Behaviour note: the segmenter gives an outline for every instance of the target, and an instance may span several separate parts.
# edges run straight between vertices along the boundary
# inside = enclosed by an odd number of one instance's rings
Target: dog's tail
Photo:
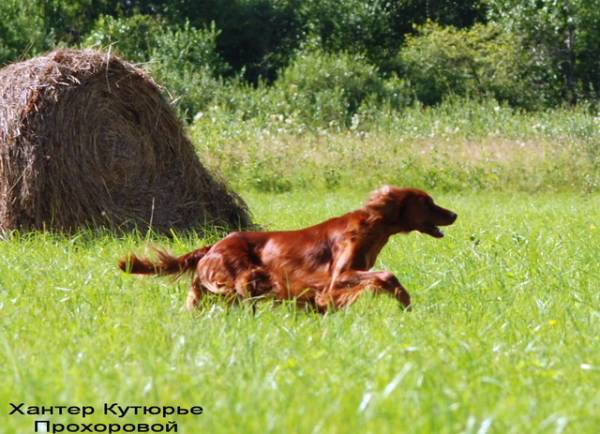
[[[159,275],[180,274],[194,270],[200,259],[209,251],[212,246],[206,246],[178,257],[172,255],[165,251],[160,250],[156,250],[158,257],[156,261],[152,261],[146,258],[140,258],[133,254],[127,256],[119,261],[118,265],[121,270],[127,273],[138,274],[155,274]]]

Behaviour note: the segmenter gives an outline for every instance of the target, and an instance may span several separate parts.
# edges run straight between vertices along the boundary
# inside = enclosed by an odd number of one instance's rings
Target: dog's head
[[[409,232],[415,230],[437,238],[445,236],[438,226],[452,225],[457,218],[457,214],[435,204],[432,199],[426,192],[416,189],[403,189],[390,186],[385,186],[373,192],[365,206],[380,214],[384,222],[389,225],[394,232]]]

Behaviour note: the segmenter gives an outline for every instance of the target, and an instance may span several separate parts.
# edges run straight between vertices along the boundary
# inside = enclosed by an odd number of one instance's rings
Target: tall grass
[[[250,186],[259,191],[286,191],[305,188],[333,189],[348,184],[365,189],[382,180],[401,185],[412,185],[448,191],[468,190],[525,191],[597,191],[600,187],[600,119],[592,108],[583,106],[535,112],[522,112],[492,100],[478,101],[451,99],[433,108],[413,106],[401,111],[364,108],[353,116],[351,126],[308,124],[293,116],[286,117],[262,99],[270,98],[259,90],[248,93],[247,103],[240,103],[236,112],[218,105],[199,115],[189,131],[203,161],[239,188]],[[273,113],[264,108],[271,106]]]

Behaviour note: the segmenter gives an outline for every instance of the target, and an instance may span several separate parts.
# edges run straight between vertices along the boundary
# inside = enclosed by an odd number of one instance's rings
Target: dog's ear
[[[405,212],[410,201],[409,202],[410,195],[408,191],[386,185],[372,192],[368,200],[365,204],[365,207],[376,211],[380,216],[391,224],[400,224],[406,219]]]
[[[385,205],[388,200],[390,195],[392,191],[392,187],[389,185],[384,185],[384,186],[370,193],[369,197],[365,205],[374,208],[379,208]]]
[[[396,205],[397,200],[396,195],[397,189],[389,185],[385,185],[371,193],[364,207],[366,207],[376,211],[384,217],[387,218],[394,218],[397,212]]]
[[[391,193],[392,189],[393,188],[389,185],[385,185],[378,190],[381,194],[385,195],[389,195]]]

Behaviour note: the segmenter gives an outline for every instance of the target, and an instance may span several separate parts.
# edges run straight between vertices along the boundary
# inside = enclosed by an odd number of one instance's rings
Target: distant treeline
[[[438,104],[447,96],[490,97],[515,107],[533,109],[576,103],[582,100],[594,102],[600,97],[600,8],[597,1],[588,0],[191,0],[1,0],[0,5],[0,65],[61,46],[108,48],[135,62],[143,63],[178,99],[179,108],[189,117],[211,105],[232,102],[232,94],[223,88],[278,88],[280,93],[253,94],[255,100],[267,97],[271,106],[276,99],[286,106],[280,110],[302,111],[305,103],[319,103],[308,99],[321,92],[322,104],[331,98],[341,101],[344,121],[350,122],[351,116],[366,105],[396,108],[417,102],[426,105]]]

